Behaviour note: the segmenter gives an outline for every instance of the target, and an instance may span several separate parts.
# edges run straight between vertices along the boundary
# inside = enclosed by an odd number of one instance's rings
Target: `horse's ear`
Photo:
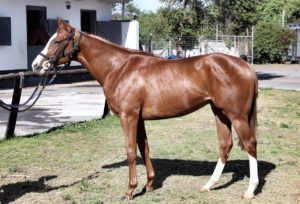
[[[57,23],[58,27],[63,26],[67,25],[66,24],[64,20],[62,18],[58,17],[57,18]]]

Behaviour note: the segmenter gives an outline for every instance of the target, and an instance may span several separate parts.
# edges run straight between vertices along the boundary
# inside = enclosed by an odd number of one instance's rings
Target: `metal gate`
[[[191,37],[185,37],[183,43],[177,40],[161,41],[151,41],[151,51],[157,56],[165,58],[182,58],[213,53],[222,53],[234,56],[241,57],[247,57],[247,61],[250,63],[253,63],[253,34],[246,36],[224,35],[218,35],[213,39],[205,36]],[[149,48],[149,45],[144,46]]]

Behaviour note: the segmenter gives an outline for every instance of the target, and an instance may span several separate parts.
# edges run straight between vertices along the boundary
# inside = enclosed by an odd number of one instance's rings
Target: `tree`
[[[137,7],[138,6],[131,2],[127,4],[126,5],[126,13],[129,19],[133,19],[134,17],[139,15],[141,14],[141,10]]]
[[[230,0],[232,1],[224,0],[159,0],[164,4],[166,9],[178,9],[180,8],[186,11],[192,11],[196,17],[196,20],[192,22],[195,24],[194,27],[197,27],[199,33],[207,35],[211,35],[215,30],[215,25],[218,24],[219,26],[219,30],[224,34],[230,35],[231,34],[235,34],[237,35],[243,33],[257,23],[258,19],[257,10],[258,6],[261,4],[261,0]]]
[[[165,6],[158,10],[158,15],[166,21],[165,31],[167,31],[169,38],[174,40],[177,48],[178,47],[184,51],[187,49],[192,48],[198,40],[198,36],[204,31],[204,27],[202,22],[204,22],[204,17],[205,7],[203,1],[197,0],[160,0]]]
[[[284,9],[285,3],[285,1],[283,0],[264,0],[262,1],[263,3],[259,6],[258,11],[260,17],[259,21],[270,22],[276,22],[281,23],[282,19],[282,14]]]
[[[157,41],[162,40],[168,39],[170,31],[169,31],[167,23],[165,18],[161,16],[161,13],[145,12],[141,12],[139,16],[138,15],[138,19],[140,26],[140,38],[142,42],[143,45],[147,44],[149,39],[150,33],[153,34],[153,40]]]
[[[160,0],[164,6],[159,9],[156,13],[150,12],[144,12],[139,10],[132,2],[126,5],[126,13],[127,19],[131,19],[137,14],[140,25],[140,38],[144,45],[148,43],[150,33],[153,33],[153,40],[157,41],[173,39],[177,45],[182,47],[183,50],[188,49],[194,45],[199,35],[212,36],[215,34],[215,24],[219,25],[219,32],[228,35],[239,35],[243,34],[254,25],[256,28],[254,45],[255,55],[255,59],[259,62],[280,62],[283,56],[287,51],[290,44],[295,41],[292,33],[287,29],[282,27],[283,13],[287,22],[292,22],[300,20],[300,0],[205,0]]]
[[[296,22],[296,21],[300,22],[300,1],[298,0],[288,0],[286,3],[284,10],[285,10],[286,14],[286,22]]]
[[[136,16],[140,15],[141,11],[133,2],[129,2],[125,4],[125,19],[130,20],[131,20]],[[113,20],[125,20],[123,19],[122,18],[122,4],[120,3],[116,3],[114,4],[112,9],[113,13]]]
[[[276,22],[261,22],[256,26],[254,46],[254,58],[256,62],[261,63],[282,63],[282,57],[287,54],[289,49],[289,45],[295,42],[295,37],[290,30],[286,28],[281,26],[280,22]]]
[[[258,20],[257,11],[258,5],[262,4],[260,0],[230,0],[232,1],[224,0],[212,0],[209,7],[210,21],[213,25],[218,24],[221,31],[226,35],[234,34],[235,35],[239,35],[245,33],[246,29],[250,29],[254,25],[256,24]]]
[[[258,11],[258,13],[260,17],[259,21],[272,22],[278,22],[282,23],[295,21],[300,20],[300,1],[298,0],[263,0],[263,3],[259,6]],[[285,22],[281,22],[284,20],[285,18]],[[284,14],[284,19],[283,17]]]

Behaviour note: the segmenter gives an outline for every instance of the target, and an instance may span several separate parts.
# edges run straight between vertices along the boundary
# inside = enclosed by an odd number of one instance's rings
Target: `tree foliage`
[[[296,22],[296,21],[300,22],[300,1],[298,0],[290,0],[286,2],[285,8],[286,14],[286,18],[287,22]]]
[[[259,13],[260,15],[260,19],[258,20],[265,22],[276,22],[280,24],[282,20],[282,16],[285,4],[284,0],[265,0],[261,1],[263,2],[258,8]]]
[[[233,0],[229,1],[225,0],[213,0],[209,8],[210,17],[210,21],[215,24],[218,24],[220,29],[222,30],[224,34],[232,34],[239,35],[243,33],[248,29],[255,25],[258,20],[257,11],[258,6],[262,2],[259,0]]]
[[[158,41],[163,39],[167,39],[170,37],[169,34],[170,32],[165,18],[161,17],[161,13],[154,14],[156,13],[150,12],[146,12],[138,16],[138,20],[140,25],[140,38],[143,44],[147,44],[151,33],[152,36],[153,34],[153,40]]]
[[[230,35],[243,35],[254,26],[256,27],[254,44],[255,54],[255,58],[260,61],[273,62],[277,62],[281,61],[283,55],[287,50],[290,43],[295,42],[292,33],[282,27],[282,23],[300,21],[300,0],[205,0],[159,0],[163,5],[156,13],[140,11],[133,3],[126,4],[127,18],[132,19],[134,15],[138,15],[138,19],[140,23],[140,34],[141,40],[145,45],[148,41],[151,32],[155,41],[173,39],[185,49],[193,46],[190,42],[194,41],[199,35],[214,36],[216,26],[218,24],[219,34]]]

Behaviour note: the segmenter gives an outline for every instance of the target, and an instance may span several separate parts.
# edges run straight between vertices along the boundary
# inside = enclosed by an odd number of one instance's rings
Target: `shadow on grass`
[[[204,176],[209,176],[213,173],[216,163],[217,162],[203,161],[159,159],[152,159],[153,164],[156,172],[155,187],[157,189],[161,188],[165,180],[169,177],[173,175]],[[45,176],[41,177],[37,180],[31,181],[24,181],[0,186],[0,203],[9,203],[14,201],[26,194],[34,192],[39,193],[43,193],[73,186],[87,180],[91,180],[100,176],[100,172],[98,171],[70,184],[66,184],[54,187],[47,185],[47,181],[57,178],[57,175]],[[228,182],[214,188],[213,190],[217,190],[225,188],[249,176],[249,169],[248,160],[235,160],[231,161],[228,161],[223,172],[226,173],[232,173],[232,179]],[[258,163],[260,183],[255,193],[257,194],[261,193],[266,181],[265,179],[268,174],[276,168],[275,164],[263,161],[259,161]],[[101,167],[105,169],[116,169],[127,165],[127,160],[107,165]],[[143,164],[142,158],[138,157],[137,162],[138,165]],[[145,192],[143,191],[134,195],[134,197],[142,196]]]
[[[31,181],[31,180],[14,183],[1,186],[0,187],[0,203],[10,203],[16,200],[24,195],[28,193],[36,192],[37,193],[43,193],[52,191],[73,186],[87,180],[91,180],[98,177],[100,173],[96,172],[86,177],[74,182],[70,184],[57,186],[53,187],[46,184],[47,181],[54,179],[58,177],[57,175],[45,176],[41,177],[37,180]]]
[[[169,177],[173,175],[203,176],[211,176],[215,168],[216,162],[204,161],[183,160],[157,159],[152,159],[152,160],[156,175],[155,182],[155,188],[158,189],[162,187],[165,180]],[[216,187],[211,190],[217,190],[221,189],[226,188],[234,183],[244,179],[245,177],[249,177],[249,160],[234,160],[227,162],[225,167],[223,173],[232,173],[232,179],[226,183]],[[263,161],[258,161],[259,177],[260,182],[255,194],[261,193],[264,186],[266,182],[265,178],[270,172],[276,168],[275,164]],[[108,165],[102,166],[102,168],[107,169],[114,169],[119,168],[123,166],[127,166],[127,160],[126,160]],[[142,158],[138,157],[137,164],[143,164]],[[145,192],[143,191],[136,194],[134,197],[142,196]]]
[[[266,73],[260,72],[256,72],[257,76],[259,80],[270,80],[276,78],[280,78],[284,77],[283,75],[279,75],[274,73],[275,74],[271,73]]]

